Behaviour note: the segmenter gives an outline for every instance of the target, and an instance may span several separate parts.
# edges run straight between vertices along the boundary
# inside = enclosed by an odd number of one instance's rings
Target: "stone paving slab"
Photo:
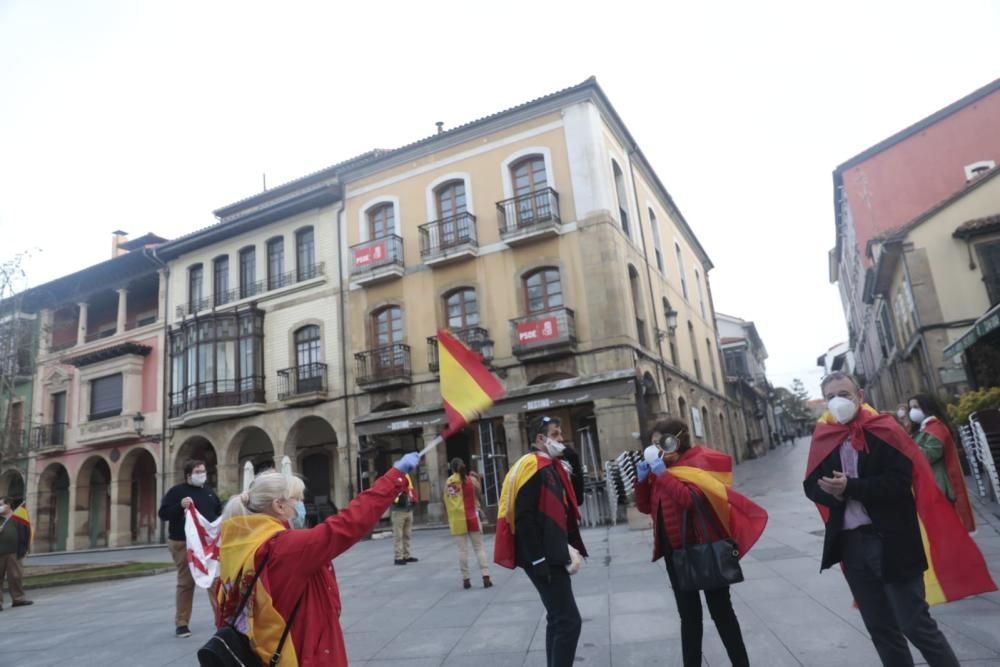
[[[362,541],[335,561],[343,602],[342,623],[351,664],[367,667],[534,667],[544,665],[545,625],[543,608],[534,587],[522,572],[490,567],[495,587],[462,590],[454,544],[445,530],[427,530],[414,533],[414,552],[421,561],[404,566],[393,566],[390,540]],[[733,601],[753,664],[771,667],[876,667],[879,663],[840,571],[818,572],[822,523],[814,507],[802,496],[800,482],[808,444],[800,441],[736,468],[736,487],[768,509],[771,518],[765,535],[743,561],[746,581],[732,588]],[[208,595],[197,594],[190,640],[173,638],[173,574],[110,583],[72,586],[29,592],[38,604],[0,613],[0,667],[121,664],[136,667],[197,664],[193,654],[212,632]],[[663,563],[651,563],[652,533],[619,527],[586,530],[583,535],[592,555],[572,584],[584,620],[576,666],[680,665],[680,626]],[[965,665],[1000,667],[1000,592],[937,607],[932,611]],[[1000,579],[1000,521],[986,518],[975,538]],[[706,609],[703,649],[705,666],[714,667],[730,664]],[[81,563],[121,558],[119,553],[82,554]],[[162,558],[163,549],[142,550],[152,558]],[[62,554],[51,561],[72,562],[72,555]]]

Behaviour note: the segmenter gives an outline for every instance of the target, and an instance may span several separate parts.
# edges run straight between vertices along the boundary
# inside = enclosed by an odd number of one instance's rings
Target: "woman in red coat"
[[[683,591],[679,589],[670,553],[682,545],[681,533],[684,513],[695,505],[692,494],[697,494],[705,508],[711,507],[708,498],[696,485],[687,483],[668,473],[667,466],[688,466],[696,464],[697,451],[691,448],[689,432],[685,423],[675,418],[658,421],[653,427],[652,435],[653,444],[659,446],[665,453],[651,464],[644,461],[637,466],[637,482],[635,488],[636,507],[639,511],[652,516],[654,528],[654,561],[663,556],[680,617],[683,661],[684,667],[696,667],[702,665],[702,644],[703,630],[701,598],[698,591]],[[732,605],[729,588],[704,591],[707,607],[734,667],[747,667],[749,662],[739,623]],[[696,522],[689,517],[687,543],[703,543],[719,539],[719,535],[703,536],[696,528]]]
[[[263,664],[269,664],[292,612],[299,605],[278,664],[283,667],[339,666],[348,664],[343,635],[339,622],[341,606],[338,588],[331,561],[366,535],[405,486],[405,476],[419,464],[419,455],[414,452],[404,456],[368,490],[358,496],[343,510],[313,528],[300,530],[289,529],[304,491],[303,480],[277,472],[268,472],[254,479],[249,490],[230,499],[223,514],[220,536],[220,576],[217,591],[220,625],[232,621],[241,600],[257,571],[261,572],[250,602],[235,623],[237,629],[246,634]]]

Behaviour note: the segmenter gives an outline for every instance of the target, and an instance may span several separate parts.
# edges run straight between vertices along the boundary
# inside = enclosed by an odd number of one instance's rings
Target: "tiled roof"
[[[970,220],[964,222],[956,228],[953,234],[954,238],[967,238],[993,232],[1000,231],[1000,213]]]

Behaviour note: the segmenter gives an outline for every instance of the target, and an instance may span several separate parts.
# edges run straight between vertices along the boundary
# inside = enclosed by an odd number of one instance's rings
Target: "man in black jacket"
[[[538,591],[547,612],[546,645],[548,667],[565,667],[573,663],[582,623],[566,567],[571,562],[569,550],[570,545],[586,556],[578,527],[576,499],[570,497],[557,467],[563,465],[563,459],[572,466],[569,475],[574,491],[582,495],[583,478],[577,453],[563,443],[559,418],[542,417],[532,421],[528,429],[533,449],[545,457],[555,459],[552,464],[539,469],[518,491],[514,507],[516,531],[515,536],[518,565],[523,568]]]
[[[22,586],[23,567],[22,562],[28,550],[30,539],[30,529],[25,525],[14,519],[14,507],[12,498],[5,496],[0,498],[0,612],[3,608],[2,587],[5,578],[12,601],[12,607],[32,605],[32,601],[26,599]]]
[[[175,631],[176,637],[191,637],[189,625],[192,608],[195,584],[188,565],[185,526],[185,512],[192,503],[199,513],[209,521],[214,521],[221,515],[222,509],[221,501],[211,488],[207,487],[207,470],[204,461],[192,459],[184,462],[183,469],[186,481],[171,488],[163,497],[159,511],[160,520],[168,521],[168,548],[177,569],[177,577]]]
[[[906,639],[911,640],[932,667],[958,667],[959,663],[948,642],[930,615],[922,576],[927,566],[912,490],[913,465],[903,452],[867,430],[854,430],[863,435],[864,442],[853,442],[850,436],[815,465],[804,481],[805,494],[816,503],[827,508],[827,516],[821,570],[842,562],[845,576],[883,665],[909,667],[914,664]],[[824,378],[821,388],[832,416],[841,424],[847,425],[857,419],[863,405],[863,393],[850,375],[835,372]]]

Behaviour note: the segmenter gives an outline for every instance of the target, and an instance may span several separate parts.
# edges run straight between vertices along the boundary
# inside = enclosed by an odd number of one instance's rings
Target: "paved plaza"
[[[421,562],[403,567],[393,566],[391,540],[363,541],[336,561],[344,608],[342,617],[351,665],[408,667],[457,666],[544,666],[544,617],[537,594],[522,572],[491,567],[495,588],[462,590],[455,547],[446,530],[423,530],[414,534],[414,552]],[[800,440],[736,468],[736,486],[768,509],[771,518],[762,540],[742,562],[747,580],[732,589],[752,663],[769,667],[865,667],[879,664],[839,570],[818,573],[822,524],[814,507],[802,496],[800,483],[809,442]],[[173,574],[115,582],[40,590],[30,594],[37,603],[31,607],[4,610],[0,616],[0,667],[58,665],[121,665],[128,666],[196,665],[195,651],[213,633],[207,596],[197,598],[190,639],[173,638]],[[591,556],[573,584],[584,620],[577,665],[680,665],[679,622],[662,563],[650,563],[652,533],[619,527],[586,530],[584,537]],[[1000,666],[1000,594],[995,593],[934,608],[933,612],[965,665]],[[1000,580],[1000,519],[981,510],[978,540],[996,579]],[[37,563],[71,560],[168,560],[165,548],[34,559]],[[706,610],[705,662],[713,667],[729,664]]]

